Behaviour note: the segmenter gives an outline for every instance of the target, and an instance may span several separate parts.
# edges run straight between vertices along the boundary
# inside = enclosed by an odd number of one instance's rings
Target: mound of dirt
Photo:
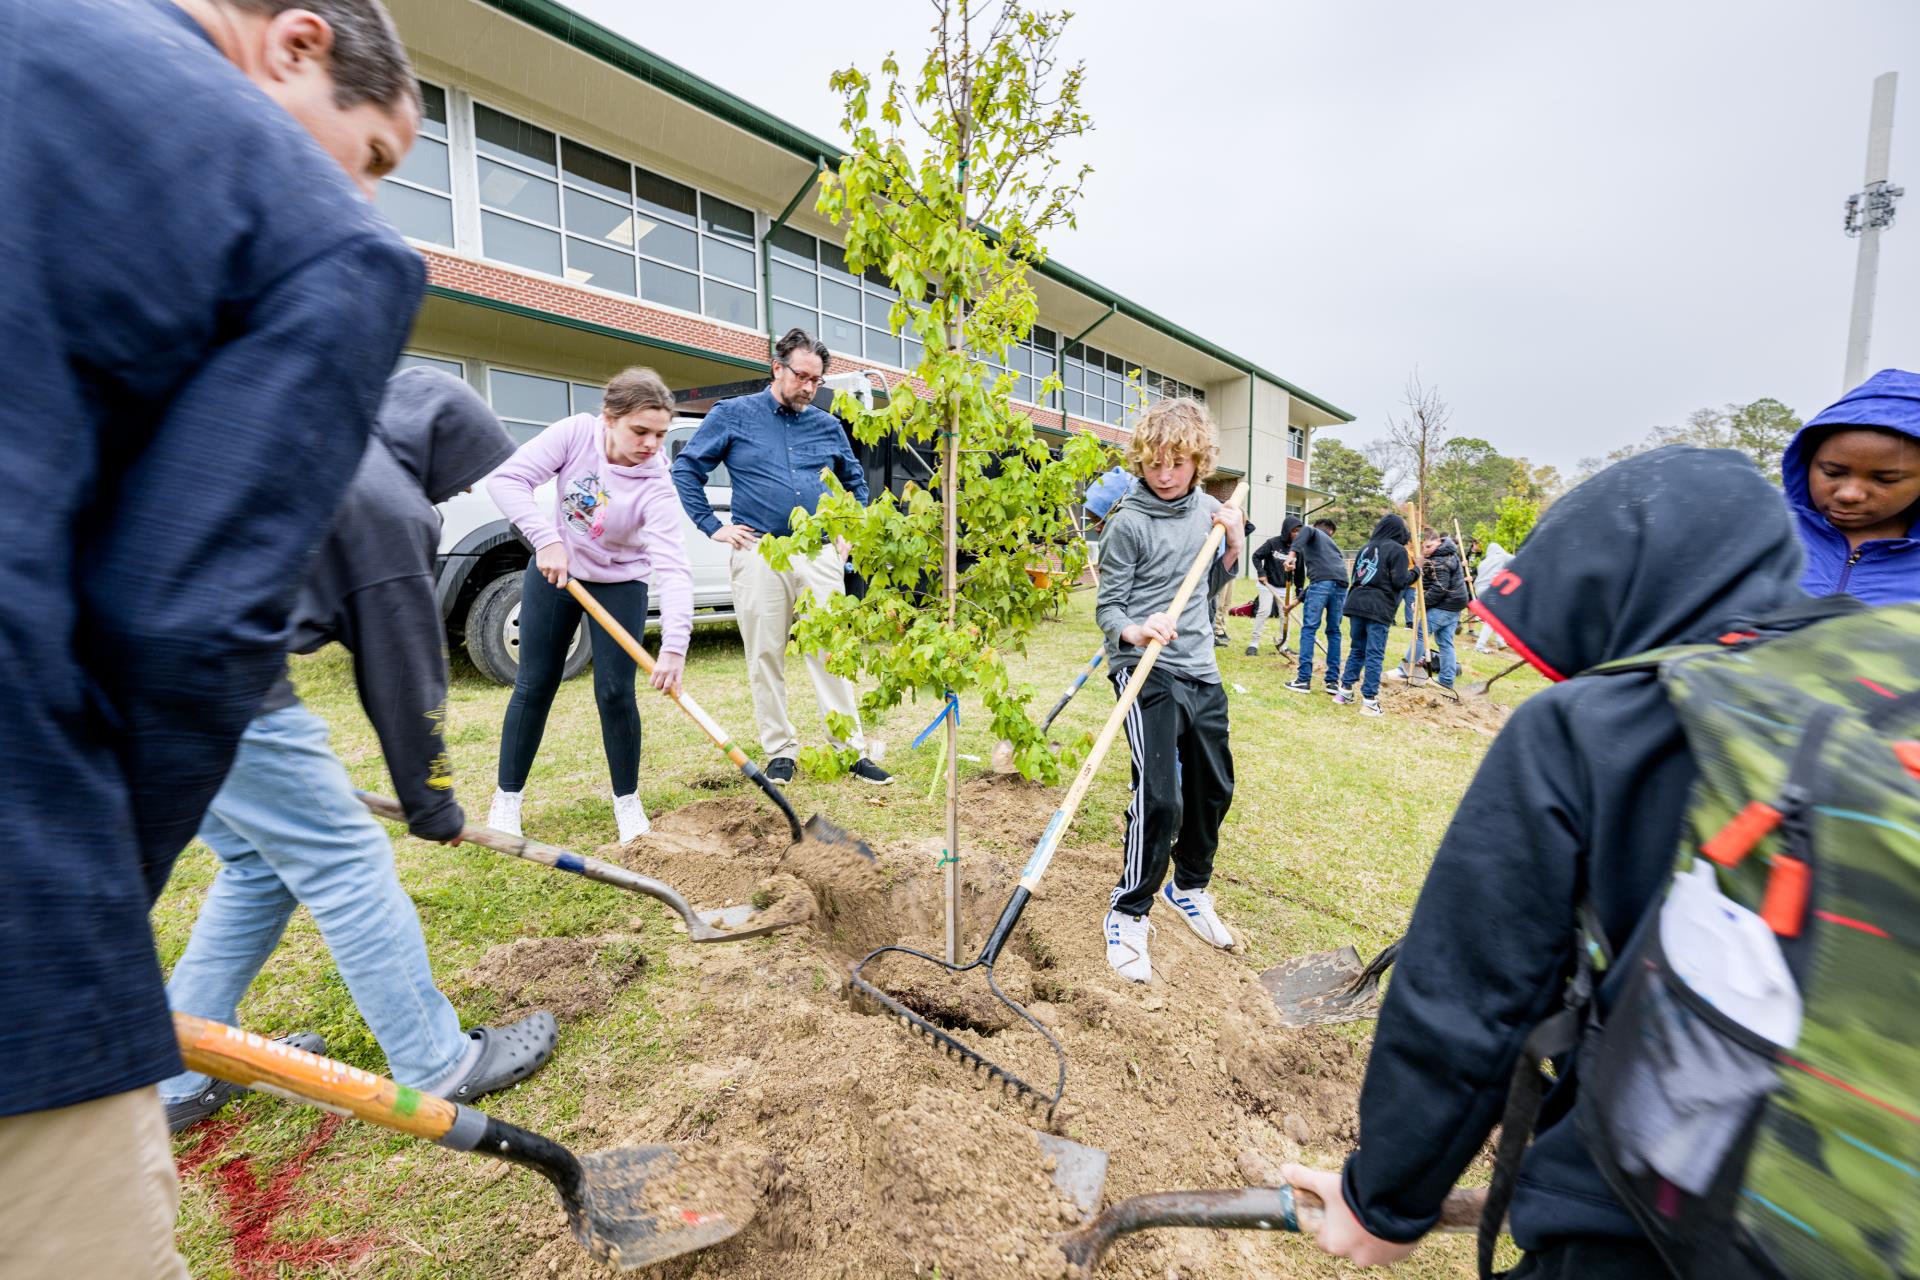
[[[655,1268],[659,1276],[832,1280],[904,1275],[1023,1280],[1064,1276],[1067,1264],[1049,1240],[1081,1215],[1053,1186],[1034,1132],[1047,1129],[1111,1153],[1104,1201],[1155,1190],[1238,1185],[1272,1177],[1288,1158],[1336,1159],[1352,1142],[1363,1055],[1340,1030],[1284,1028],[1248,961],[1205,944],[1169,913],[1155,912],[1154,982],[1130,985],[1107,968],[1100,927],[1121,852],[1068,843],[995,966],[999,984],[1057,1036],[1067,1060],[1066,1098],[1051,1121],[889,1019],[846,997],[848,967],[873,947],[899,942],[938,955],[942,941],[937,839],[881,847],[877,866],[787,851],[778,818],[765,830],[747,798],[707,800],[656,820],[654,835],[618,851],[622,859],[677,886],[702,885],[696,900],[747,899],[770,874],[797,877],[820,904],[810,921],[759,942],[690,948],[675,958],[699,977],[656,996],[675,1019],[698,1019],[685,1043],[695,1050],[622,1110],[585,1100],[581,1149],[673,1141],[695,1168],[703,1153],[763,1150],[777,1173],[752,1224],[729,1242]],[[889,952],[863,975],[1007,1070],[1050,1093],[1059,1067],[1045,1039],[993,997],[980,970],[957,976],[916,958]],[[1250,1233],[1154,1232],[1127,1238],[1112,1249],[1102,1275],[1160,1279],[1171,1273],[1232,1279],[1286,1271],[1278,1253],[1299,1243]],[[963,953],[970,960],[998,916],[1017,877],[1018,858],[984,853],[964,862]],[[524,1276],[598,1276],[605,1273],[570,1241],[556,1207]],[[980,788],[1042,823],[1058,793],[994,780]],[[696,836],[731,830],[749,852]]]
[[[527,938],[493,946],[452,984],[462,995],[490,1001],[504,1021],[518,1018],[537,1009],[547,1009],[561,1023],[603,1011],[614,995],[639,977],[648,964],[640,935],[612,933],[589,937]]]
[[[1490,698],[1466,694],[1468,685],[1478,682],[1466,680],[1464,675],[1458,680],[1457,699],[1441,690],[1437,684],[1409,684],[1393,681],[1383,681],[1381,692],[1382,707],[1389,715],[1400,716],[1447,728],[1472,730],[1490,736],[1496,735],[1507,719],[1510,708]]]

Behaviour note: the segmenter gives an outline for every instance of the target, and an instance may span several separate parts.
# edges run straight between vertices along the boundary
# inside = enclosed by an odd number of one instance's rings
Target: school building
[[[886,315],[895,295],[881,274],[848,272],[833,226],[813,211],[820,172],[836,163],[841,150],[550,0],[387,0],[421,77],[425,108],[421,135],[401,171],[381,185],[380,206],[425,257],[430,281],[408,354],[453,369],[473,384],[522,438],[577,409],[597,405],[597,385],[626,364],[647,363],[678,389],[712,386],[766,374],[770,335],[801,324],[829,344],[837,371],[861,366],[897,384],[918,359],[917,343],[888,333]],[[1318,504],[1309,469],[1312,430],[1353,416],[1248,359],[1051,260],[1033,273],[1041,323],[1006,359],[1018,378],[1016,397],[1042,430],[1058,435],[1081,430],[1124,441],[1129,370],[1139,369],[1147,398],[1186,393],[1204,398],[1222,431],[1222,470],[1251,479],[1250,517],[1267,537],[1283,516]],[[1038,383],[1057,369],[1066,389],[1042,399]]]

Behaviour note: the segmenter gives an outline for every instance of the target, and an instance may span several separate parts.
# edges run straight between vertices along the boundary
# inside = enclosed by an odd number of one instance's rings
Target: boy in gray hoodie
[[[1124,978],[1143,983],[1151,979],[1148,914],[1156,895],[1165,898],[1195,933],[1215,947],[1230,947],[1234,939],[1218,917],[1207,889],[1221,823],[1231,803],[1233,784],[1226,699],[1213,653],[1208,615],[1209,601],[1229,579],[1244,549],[1243,514],[1202,492],[1198,482],[1213,471],[1218,452],[1216,431],[1203,406],[1182,397],[1152,404],[1135,428],[1126,456],[1139,481],[1107,518],[1096,617],[1107,639],[1109,667],[1117,695],[1127,689],[1146,645],[1157,639],[1164,647],[1124,721],[1132,762],[1132,799],[1126,813],[1125,861],[1104,925],[1108,963]],[[1225,528],[1225,544],[1176,619],[1164,613],[1215,523]],[[1171,860],[1174,877],[1163,886]]]

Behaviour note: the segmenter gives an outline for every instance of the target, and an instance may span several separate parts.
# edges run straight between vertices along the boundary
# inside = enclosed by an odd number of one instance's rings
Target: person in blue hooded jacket
[[[1807,557],[1802,588],[1816,597],[1847,593],[1873,606],[1920,601],[1920,472],[1920,374],[1887,368],[1811,419],[1787,447],[1782,460],[1784,488]]]

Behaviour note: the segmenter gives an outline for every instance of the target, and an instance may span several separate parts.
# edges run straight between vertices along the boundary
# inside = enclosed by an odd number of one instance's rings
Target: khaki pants
[[[743,642],[760,741],[767,759],[795,757],[800,741],[788,714],[785,678],[785,658],[799,594],[809,591],[822,598],[843,592],[842,558],[832,546],[809,558],[794,557],[789,571],[774,571],[756,546],[732,551],[730,562],[732,597]],[[853,687],[848,680],[828,672],[819,654],[808,654],[805,658],[824,726],[827,713],[836,712],[853,718],[856,727],[851,742],[843,742],[827,731],[832,746],[865,752]]]
[[[179,1189],[164,1115],[155,1086],[53,1110],[0,1117],[0,1280],[150,1280],[186,1280],[188,1273],[173,1244]]]

